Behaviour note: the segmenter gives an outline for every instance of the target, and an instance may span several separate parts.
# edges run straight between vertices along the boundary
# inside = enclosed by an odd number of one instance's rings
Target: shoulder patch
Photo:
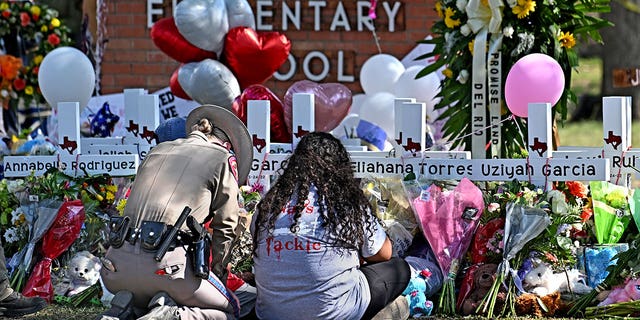
[[[229,165],[232,172],[237,182],[238,180],[238,172],[237,161],[235,156],[230,156],[228,159]]]

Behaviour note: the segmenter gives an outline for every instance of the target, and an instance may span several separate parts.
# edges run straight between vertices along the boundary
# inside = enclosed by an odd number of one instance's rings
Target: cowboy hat
[[[242,121],[230,111],[222,107],[214,105],[203,105],[192,110],[188,115],[186,121],[186,130],[187,134],[191,134],[193,125],[203,118],[208,119],[214,127],[217,127],[226,133],[230,140],[238,163],[238,179],[239,183],[244,183],[248,176],[253,158],[253,145],[248,130]]]

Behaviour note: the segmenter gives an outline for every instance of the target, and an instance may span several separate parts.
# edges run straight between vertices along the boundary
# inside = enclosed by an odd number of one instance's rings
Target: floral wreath
[[[613,24],[592,14],[610,11],[609,0],[437,0],[435,6],[436,12],[440,18],[432,27],[433,38],[420,42],[435,44],[434,50],[420,58],[437,57],[436,62],[420,71],[418,78],[441,69],[445,77],[441,83],[440,100],[434,108],[448,108],[438,120],[447,120],[443,128],[445,136],[454,142],[454,146],[471,145],[472,79],[474,72],[486,72],[486,70],[472,68],[474,61],[474,42],[479,39],[486,43],[487,49],[480,52],[501,52],[500,62],[502,67],[501,84],[504,86],[508,72],[515,62],[524,56],[533,53],[543,53],[555,59],[563,69],[566,81],[563,95],[553,110],[555,118],[559,114],[559,121],[566,121],[568,100],[576,102],[576,97],[570,88],[571,69],[578,66],[578,56],[574,48],[577,43],[589,37],[598,42],[603,42],[597,30]],[[502,128],[503,142],[503,157],[517,157],[522,154],[526,141],[526,132],[519,129],[527,123],[520,118],[515,117],[514,121],[503,121]],[[504,90],[501,94],[501,121],[511,116],[504,103]]]
[[[46,6],[24,1],[1,1],[0,6],[0,38],[15,35],[20,37],[21,53],[23,57],[16,57],[9,55],[0,56],[0,76],[2,80],[0,84],[0,99],[5,109],[10,106],[16,106],[21,99],[26,107],[32,102],[43,103],[44,99],[41,93],[38,83],[38,72],[40,64],[47,53],[58,47],[70,45],[72,41],[69,35],[69,29],[61,21],[56,10]]]

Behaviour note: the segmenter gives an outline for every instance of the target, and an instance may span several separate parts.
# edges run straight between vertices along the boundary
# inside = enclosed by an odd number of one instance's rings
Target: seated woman
[[[402,258],[391,258],[392,246],[377,217],[371,212],[369,203],[354,176],[349,155],[340,141],[328,133],[312,132],[303,137],[290,157],[282,174],[258,205],[251,227],[254,245],[254,266],[257,289],[256,314],[261,319],[331,319],[370,319],[402,293],[410,279],[410,268]]]

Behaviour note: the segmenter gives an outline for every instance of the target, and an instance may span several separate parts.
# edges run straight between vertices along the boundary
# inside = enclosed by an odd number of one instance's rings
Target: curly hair
[[[257,254],[257,245],[261,234],[265,233],[269,236],[273,234],[277,218],[288,201],[296,194],[297,200],[293,207],[293,220],[289,230],[295,234],[298,230],[298,221],[300,217],[312,185],[317,189],[319,213],[322,221],[322,225],[329,233],[328,241],[332,241],[334,246],[340,249],[359,249],[365,241],[365,228],[372,237],[375,223],[381,221],[371,211],[370,205],[354,175],[349,155],[340,141],[330,134],[322,132],[311,132],[303,137],[287,161],[286,166],[281,175],[260,202],[256,211],[255,233],[253,237],[254,254]]]

